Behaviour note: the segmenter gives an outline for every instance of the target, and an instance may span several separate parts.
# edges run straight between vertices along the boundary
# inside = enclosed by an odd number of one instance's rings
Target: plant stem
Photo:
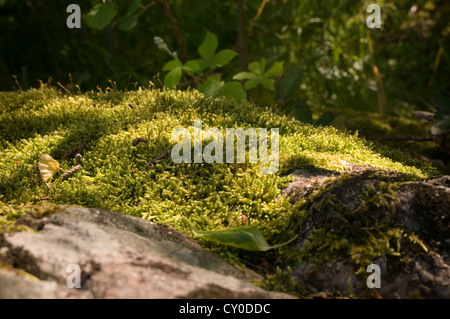
[[[239,50],[240,66],[240,70],[242,71],[246,71],[247,69],[248,62],[247,61],[246,42],[245,31],[245,18],[244,14],[243,1],[241,0],[237,0],[237,5],[238,27],[238,42]]]
[[[177,23],[173,15],[169,5],[167,1],[165,0],[160,0],[160,2],[163,8],[164,12],[166,16],[169,21],[170,25],[175,37],[179,47],[180,51],[180,58],[183,63],[187,63],[188,59],[187,53],[183,38],[180,31]]]

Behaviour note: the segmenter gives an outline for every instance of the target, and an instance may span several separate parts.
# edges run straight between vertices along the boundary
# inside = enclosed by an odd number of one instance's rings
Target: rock
[[[290,295],[266,291],[249,283],[249,279],[258,277],[250,271],[243,273],[213,254],[203,250],[199,244],[173,229],[134,217],[104,210],[70,207],[66,207],[63,211],[39,220],[32,220],[29,215],[24,215],[18,222],[39,230],[34,232],[13,232],[0,235],[0,298],[293,298]],[[68,288],[67,283],[68,276],[74,275],[74,270],[67,271],[69,265],[79,265],[81,272],[81,289]],[[75,283],[74,279],[69,282]]]
[[[293,276],[297,283],[312,296],[325,293],[329,296],[371,296],[365,280],[370,275],[364,271],[370,263],[379,264],[381,272],[381,288],[376,290],[376,297],[389,298],[411,298],[415,297],[434,298],[450,298],[450,185],[448,176],[418,181],[414,181],[401,174],[365,168],[349,174],[332,173],[328,171],[311,169],[294,171],[294,180],[285,190],[285,194],[289,195],[293,202],[311,194],[313,190],[321,190],[320,194],[303,208],[310,213],[302,220],[296,248],[302,251],[310,247],[312,234],[318,230],[325,230],[324,234],[332,233],[336,238],[335,242],[325,243],[316,238],[320,243],[320,249],[312,250],[308,258],[303,258],[301,263],[293,270]],[[397,242],[402,247],[400,252],[394,247],[395,253],[384,253],[373,259],[364,266],[363,274],[356,275],[357,269],[348,244],[358,236],[375,236],[375,240],[386,240],[376,236],[389,229],[402,229]],[[320,259],[320,252],[329,253],[329,260]],[[344,249],[333,247],[341,239],[344,243]],[[408,234],[414,234],[413,240],[407,240]],[[390,246],[395,246],[394,242],[389,242]],[[418,242],[415,238],[419,239],[423,245]]]

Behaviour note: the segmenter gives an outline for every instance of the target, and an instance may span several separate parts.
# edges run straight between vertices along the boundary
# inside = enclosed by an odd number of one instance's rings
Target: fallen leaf
[[[259,229],[253,226],[242,226],[226,229],[227,230],[209,231],[204,232],[198,231],[193,231],[194,235],[201,237],[207,240],[234,247],[247,250],[254,251],[265,251],[276,248],[286,245],[290,243],[297,238],[297,236],[286,242],[282,244],[273,246],[269,246],[267,242]]]
[[[39,158],[39,162],[38,166],[40,173],[41,176],[46,183],[51,179],[54,174],[60,170],[59,163],[58,161],[53,159],[50,155],[46,154],[42,154]]]

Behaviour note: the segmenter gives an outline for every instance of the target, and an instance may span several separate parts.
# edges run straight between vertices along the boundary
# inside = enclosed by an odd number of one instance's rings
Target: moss
[[[409,176],[426,177],[434,172],[429,165],[414,160],[402,152],[385,148],[381,155],[378,146],[353,134],[330,127],[314,127],[274,113],[270,108],[262,108],[246,102],[236,102],[221,98],[206,98],[196,91],[167,91],[140,89],[135,91],[88,92],[78,95],[67,95],[48,87],[25,91],[0,93],[0,172],[0,204],[3,210],[1,222],[11,226],[15,218],[26,211],[23,205],[35,204],[45,196],[51,203],[103,208],[141,217],[155,222],[168,224],[185,233],[190,233],[190,229],[205,230],[225,228],[244,222],[259,227],[270,244],[277,244],[291,239],[298,229],[293,220],[300,220],[307,214],[279,193],[291,179],[286,174],[297,168],[308,166],[345,172],[346,167],[343,163],[374,167],[404,173]],[[261,175],[259,164],[176,164],[168,157],[150,166],[146,163],[171,148],[170,136],[175,127],[192,127],[195,119],[203,120],[203,127],[218,127],[222,129],[233,127],[280,128],[280,169],[276,175]],[[83,168],[68,180],[56,183],[50,189],[44,184],[37,169],[38,154],[46,153],[57,159],[64,170],[70,169],[75,163],[73,158],[63,159],[63,155],[69,150],[85,142]],[[205,247],[218,251],[239,263],[262,265],[260,271],[275,270],[276,265],[293,265],[299,260],[298,252],[286,247],[265,253],[249,253],[205,243]],[[369,259],[382,251],[392,249],[381,242],[372,255],[358,251],[366,242],[349,245],[342,237],[336,242],[351,250],[354,261]],[[337,232],[326,233],[324,228],[314,233],[318,241],[312,241],[307,251],[320,250],[319,240],[321,235],[328,246]],[[322,204],[333,208],[336,216],[345,216],[345,208],[331,196],[323,198]],[[388,191],[382,194],[374,194],[374,189],[366,189],[367,197],[375,196],[389,206],[392,200]],[[384,233],[384,240],[397,240],[400,234]],[[148,142],[132,145],[132,141],[143,136]],[[359,214],[363,215],[365,208],[361,207]]]
[[[375,138],[390,137],[394,138],[403,137],[430,137],[429,131],[432,124],[425,122],[414,116],[414,112],[412,106],[403,106],[406,107],[400,110],[393,109],[393,114],[380,114],[376,112],[361,111],[348,109],[342,110],[341,115],[333,121],[333,125],[337,127],[359,132],[360,135]],[[429,157],[435,157],[439,149],[438,145],[434,142],[394,141],[390,140],[375,144],[380,147],[376,150],[384,155],[390,157],[389,152],[395,147],[412,154],[423,154]],[[386,147],[382,144],[389,145]]]
[[[309,261],[319,266],[334,260],[338,256],[342,257],[353,265],[357,275],[366,276],[366,267],[380,257],[384,255],[398,257],[398,262],[413,249],[417,248],[428,251],[421,239],[413,233],[405,231],[397,222],[396,207],[398,199],[394,191],[406,180],[416,179],[408,175],[400,176],[391,176],[385,173],[375,173],[368,171],[360,175],[348,174],[336,179],[331,186],[323,188],[319,194],[315,194],[314,200],[301,207],[303,219],[302,225],[313,223],[312,230],[308,235],[300,258],[304,261]]]
[[[292,270],[290,266],[283,270],[279,267],[277,267],[273,274],[267,274],[264,279],[259,281],[255,281],[255,284],[266,290],[283,292],[300,297],[302,297],[301,292],[301,287],[297,284],[292,276]]]
[[[19,231],[32,231],[32,229],[25,224],[21,222],[22,217],[27,214],[30,218],[35,220],[43,218],[59,212],[63,210],[61,206],[54,204],[45,203],[41,203],[36,205],[24,205],[12,207],[6,206],[0,206],[0,233]]]
[[[13,273],[14,275],[32,280],[40,280],[37,277],[19,268],[15,268],[9,264],[4,263],[0,261],[0,270]],[[1,254],[0,252],[0,257],[2,257]]]

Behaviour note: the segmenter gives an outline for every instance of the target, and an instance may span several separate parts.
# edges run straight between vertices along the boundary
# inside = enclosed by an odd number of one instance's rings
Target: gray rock
[[[249,283],[249,279],[258,277],[253,273],[239,271],[215,255],[204,251],[199,244],[173,229],[134,217],[97,209],[68,207],[63,211],[37,222],[28,216],[22,218],[22,222],[40,230],[35,232],[21,232],[7,233],[0,236],[0,298],[293,298],[290,295],[266,291]],[[75,272],[67,267],[74,264],[79,265],[81,272],[81,289],[67,287],[67,278]]]

